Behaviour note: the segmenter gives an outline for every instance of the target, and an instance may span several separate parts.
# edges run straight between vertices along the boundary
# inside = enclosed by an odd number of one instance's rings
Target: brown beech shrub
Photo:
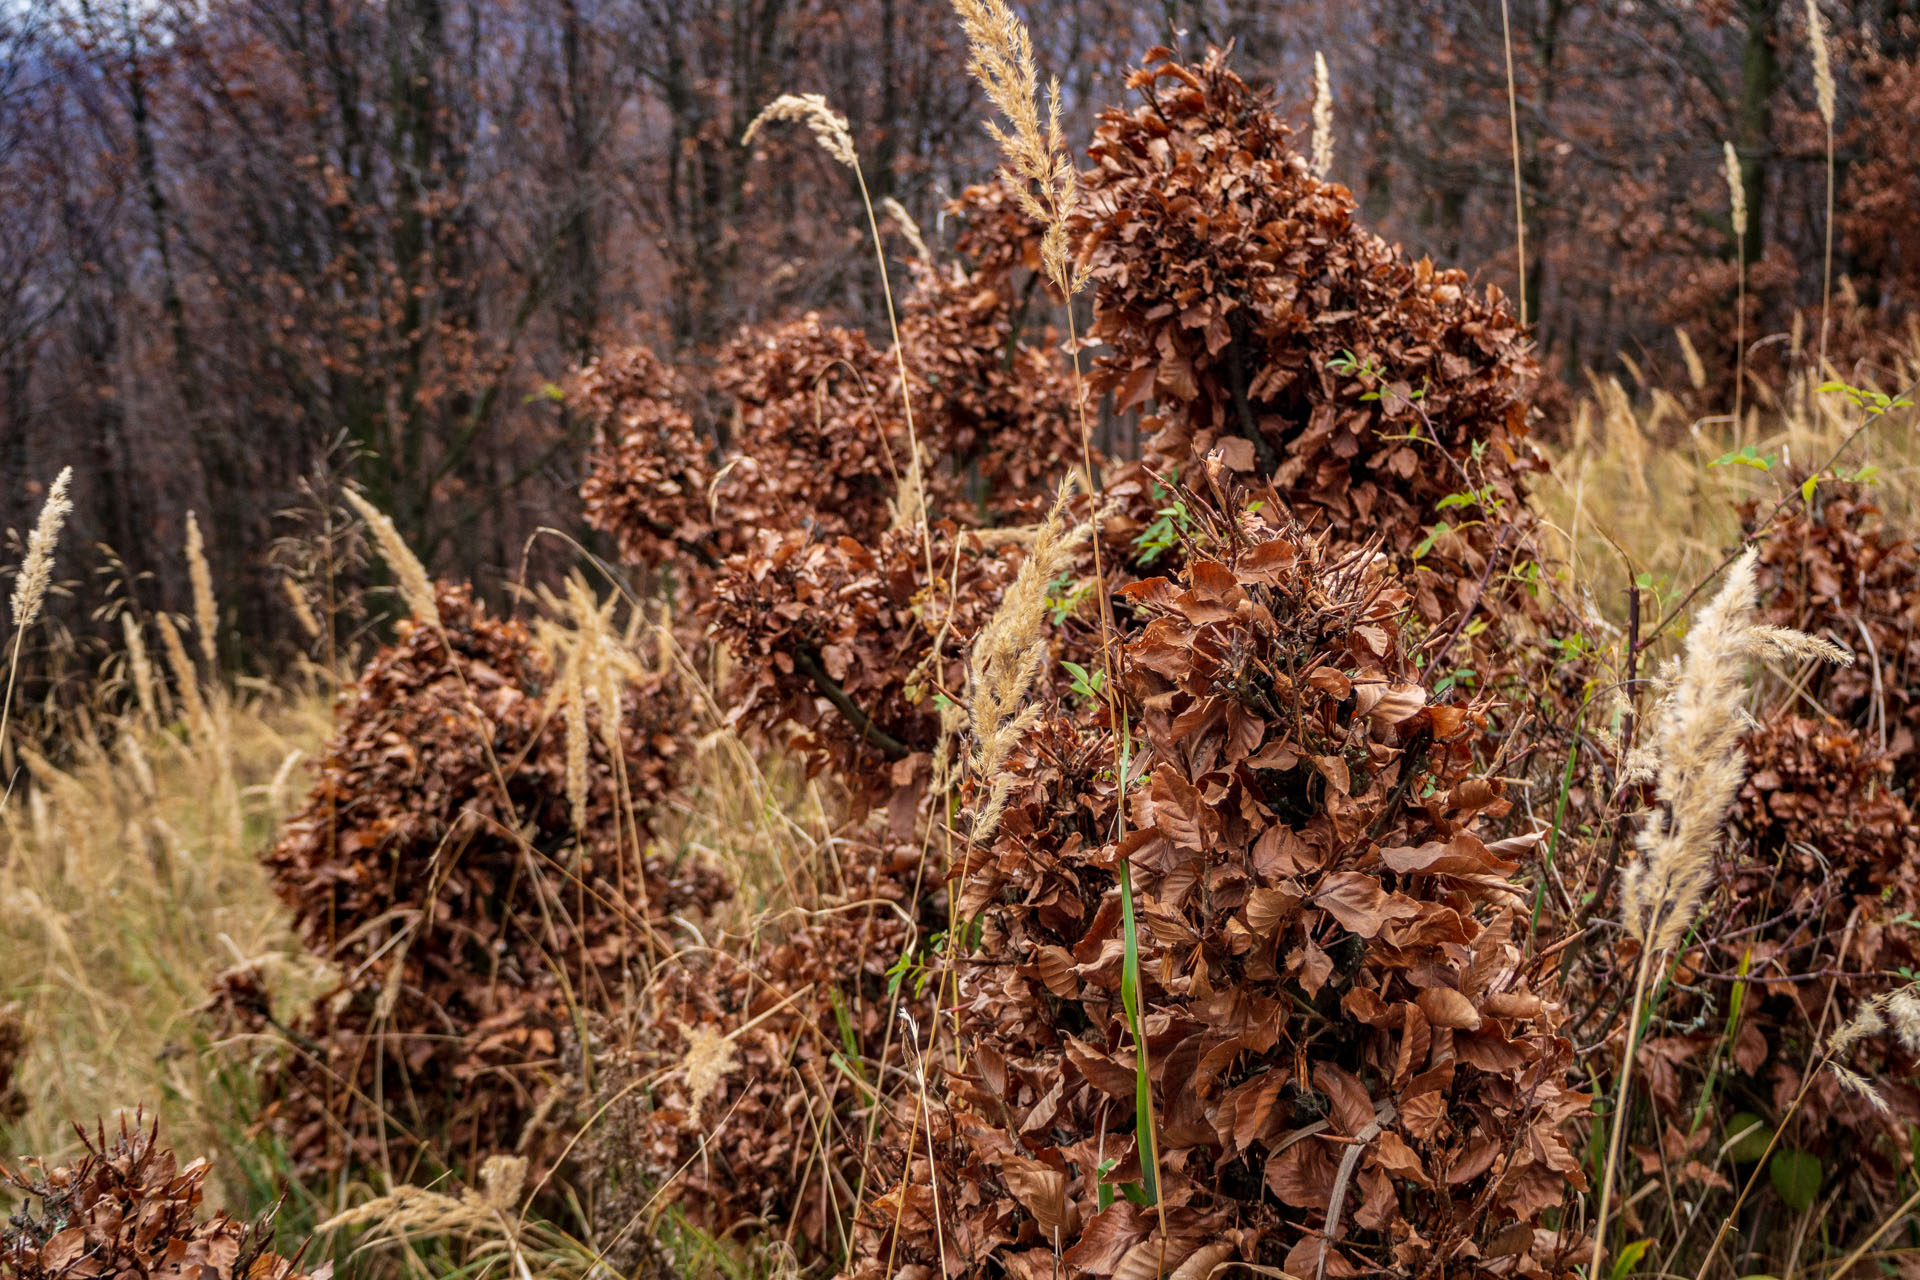
[[[714,530],[708,516],[713,472],[710,441],[696,432],[692,418],[681,406],[687,394],[676,375],[646,346],[632,346],[604,354],[582,371],[573,388],[571,407],[599,424],[594,460],[581,494],[588,523],[613,537],[622,562],[651,574],[667,568],[679,573],[698,574],[711,564]],[[705,548],[705,556],[689,555],[688,548]]]
[[[1524,897],[1511,878],[1533,839],[1485,843],[1474,827],[1508,810],[1500,782],[1479,777],[1472,758],[1481,707],[1430,700],[1400,634],[1411,597],[1386,559],[1300,532],[1271,488],[1210,519],[1177,575],[1127,587],[1135,612],[1120,649],[1120,675],[1133,708],[1123,837],[1116,773],[1119,741],[1105,714],[1054,704],[1024,736],[1012,760],[1009,805],[990,843],[969,849],[959,875],[961,918],[977,921],[981,941],[959,969],[958,1058],[931,1124],[936,1162],[905,1147],[906,1116],[895,1122],[890,1186],[864,1209],[857,1276],[888,1276],[899,1265],[973,1272],[990,1257],[1015,1277],[1203,1274],[1228,1259],[1282,1267],[1294,1275],[1329,1274],[1444,1266],[1456,1273],[1564,1275],[1582,1243],[1543,1218],[1585,1182],[1562,1125],[1588,1101],[1563,1085],[1570,1060],[1550,965],[1523,961]],[[1116,866],[1124,858],[1133,872],[1144,1024],[1159,1145],[1159,1205],[1139,1205],[1154,1165],[1137,1144],[1136,1047],[1121,1001],[1127,926]],[[1005,779],[971,779],[975,801]]]
[[[1770,623],[1824,632],[1856,653],[1858,660],[1852,666],[1819,668],[1809,674],[1808,693],[1841,723],[1860,728],[1863,740],[1894,762],[1890,784],[1910,799],[1920,768],[1920,548],[1911,532],[1891,527],[1863,488],[1830,481],[1817,487],[1812,504],[1793,503],[1775,516],[1761,545],[1760,578],[1762,607]],[[1765,513],[1755,506],[1745,513],[1750,527]]]
[[[602,1092],[612,1103],[595,1143],[605,1200],[597,1213],[607,1239],[669,1203],[714,1236],[733,1238],[754,1224],[792,1240],[811,1256],[837,1254],[853,1217],[871,1108],[862,1094],[883,1082],[874,1064],[901,1062],[896,1006],[928,1022],[930,994],[905,987],[895,1001],[888,970],[944,924],[937,857],[896,842],[862,844],[849,840],[840,851],[817,900],[763,923],[750,955],[695,948],[673,956],[606,1030]],[[641,1076],[654,1081],[643,1093],[632,1086]]]
[[[96,1278],[140,1277],[144,1280],[328,1280],[331,1264],[303,1271],[298,1255],[290,1259],[273,1252],[272,1215],[246,1225],[224,1214],[200,1216],[209,1164],[203,1158],[181,1166],[173,1151],[157,1144],[158,1129],[124,1121],[111,1141],[102,1125],[91,1138],[80,1130],[86,1153],[77,1164],[50,1168],[36,1159],[17,1169],[0,1169],[0,1179],[22,1196],[22,1203],[0,1231],[0,1276],[10,1280],[92,1280]]]
[[[618,758],[610,758],[600,725],[605,706],[589,701],[583,822],[577,825],[570,804],[563,685],[550,659],[522,624],[490,618],[464,588],[440,587],[441,628],[403,621],[397,642],[375,656],[339,705],[336,736],[319,764],[316,785],[265,861],[308,947],[340,968],[341,983],[292,1028],[293,1053],[267,1077],[268,1117],[302,1169],[334,1172],[352,1163],[401,1168],[475,1165],[480,1157],[518,1149],[544,1157],[551,1125],[529,1134],[529,1118],[550,1113],[574,1086],[561,1064],[576,1008],[607,1009],[623,998],[632,970],[655,947],[654,923],[724,897],[725,887],[710,871],[640,857],[650,815],[673,786],[673,767],[692,716],[675,684],[657,675],[622,682]]]
[[[27,1100],[15,1078],[26,1051],[26,1028],[17,1006],[0,1006],[0,1130],[20,1120],[27,1112]]]
[[[1078,232],[1096,297],[1093,335],[1109,349],[1097,362],[1093,380],[1120,412],[1140,408],[1146,468],[1162,476],[1187,475],[1198,458],[1219,447],[1230,468],[1268,476],[1296,515],[1319,513],[1337,531],[1378,531],[1398,565],[1409,568],[1432,527],[1444,521],[1464,534],[1433,542],[1427,573],[1408,582],[1430,622],[1475,590],[1492,550],[1506,538],[1501,567],[1521,548],[1504,526],[1530,523],[1522,499],[1524,476],[1540,467],[1528,445],[1530,391],[1539,377],[1525,335],[1497,290],[1475,294],[1463,272],[1410,261],[1355,221],[1356,203],[1344,186],[1314,180],[1269,97],[1251,90],[1214,50],[1200,66],[1186,66],[1157,49],[1128,81],[1144,104],[1101,114]]]
[[[1788,713],[1776,713],[1748,736],[1751,768],[1733,818],[1737,863],[1733,895],[1743,917],[1765,923],[1751,940],[1750,971],[1764,978],[1797,977],[1796,982],[1760,982],[1749,995],[1732,1051],[1735,1064],[1767,1094],[1790,1099],[1808,1063],[1809,1034],[1829,997],[1847,1009],[1885,989],[1887,973],[1920,970],[1920,931],[1912,924],[1920,910],[1920,870],[1910,858],[1914,814],[1892,787],[1893,763],[1855,728]],[[1892,1192],[1902,1163],[1899,1149],[1860,1143],[1860,1136],[1883,1129],[1884,1119],[1852,1095],[1828,1091],[1814,1097],[1800,1145],[1823,1156],[1845,1154],[1878,1195]],[[1885,1096],[1907,1124],[1920,1124],[1920,1094],[1907,1087],[1888,1087]],[[1822,1128],[1835,1112],[1855,1130]],[[1710,1051],[1713,1036],[1705,1036],[1697,1048]],[[1906,1073],[1874,1070],[1874,1078]]]

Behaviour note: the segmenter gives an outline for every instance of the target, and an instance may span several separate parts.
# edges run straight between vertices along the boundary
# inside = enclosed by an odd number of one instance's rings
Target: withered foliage
[[[255,1223],[240,1223],[223,1213],[203,1218],[200,1212],[209,1165],[203,1158],[181,1165],[173,1151],[157,1144],[158,1128],[124,1120],[110,1141],[102,1124],[92,1137],[79,1130],[86,1153],[76,1165],[49,1168],[37,1159],[18,1169],[0,1169],[0,1178],[23,1197],[23,1203],[0,1231],[0,1278],[22,1280],[328,1280],[331,1264],[303,1271],[299,1257],[287,1258],[273,1252],[272,1213]]]
[[[26,1030],[24,1020],[17,1005],[0,1006],[0,1131],[20,1120],[27,1111],[27,1098],[15,1079],[26,1052]]]
[[[724,882],[695,863],[677,867],[640,857],[654,808],[670,788],[691,713],[675,683],[656,675],[629,682],[621,692],[618,758],[609,758],[600,727],[601,706],[589,703],[585,823],[576,829],[568,794],[566,727],[557,672],[523,625],[488,617],[464,587],[437,590],[442,629],[403,622],[397,641],[372,659],[337,711],[337,729],[306,802],[264,860],[308,947],[340,969],[340,984],[291,1029],[292,1053],[269,1074],[267,1116],[302,1169],[325,1172],[359,1164],[405,1169],[471,1164],[487,1154],[516,1150],[548,1156],[543,1134],[526,1132],[530,1118],[553,1108],[573,1086],[559,1064],[577,1009],[609,1008],[622,997],[631,966],[654,946],[654,922],[711,904],[726,894]],[[238,1012],[259,1008],[236,978],[225,995]]]
[[[976,1269],[991,1255],[1015,1277],[1201,1274],[1229,1258],[1282,1267],[1298,1276],[1362,1270],[1563,1275],[1583,1243],[1542,1218],[1585,1182],[1563,1126],[1588,1100],[1564,1086],[1570,1055],[1550,977],[1522,960],[1525,906],[1511,878],[1532,838],[1484,843],[1475,823],[1507,812],[1501,783],[1479,776],[1472,759],[1480,708],[1429,700],[1399,630],[1411,599],[1384,556],[1301,534],[1270,489],[1258,506],[1215,517],[1178,576],[1128,587],[1136,618],[1121,650],[1122,679],[1139,716],[1126,740],[1089,714],[1057,706],[1027,735],[1010,766],[1019,781],[991,846],[970,850],[960,873],[961,917],[979,916],[981,940],[960,971],[959,1056],[934,1125],[939,1166],[894,1147],[894,1184],[865,1211],[858,1276],[891,1275],[890,1260]],[[1125,914],[1116,869],[1123,857],[1132,869],[1166,1237],[1156,1209],[1135,1203],[1152,1172],[1136,1143],[1136,1062],[1122,1001]],[[1124,754],[1131,784],[1122,839],[1115,764]]]
[[[1015,573],[1022,552],[1017,544],[998,539],[991,545],[945,521],[936,527],[933,554],[937,578],[929,587],[926,546],[919,529],[894,529],[879,537],[872,550],[849,538],[815,541],[801,531],[761,534],[752,548],[726,561],[706,610],[712,633],[735,657],[730,716],[766,731],[789,722],[800,730],[792,741],[846,782],[858,798],[891,792],[895,767],[926,756],[939,742],[938,691],[958,688],[960,654]],[[941,659],[928,660],[936,639],[941,642]]]
[[[950,258],[915,263],[914,286],[902,316],[901,331],[917,421],[936,462],[933,486],[952,499],[951,513],[962,519],[978,507],[993,521],[1037,518],[1059,474],[1081,467],[1082,455],[1071,370],[1061,351],[1062,336],[1044,323],[1050,300],[1039,262],[1039,230],[1009,196],[1003,181],[969,187],[947,210],[963,224]]]
[[[646,1211],[651,1217],[672,1203],[706,1231],[727,1238],[758,1222],[809,1250],[837,1254],[852,1225],[854,1190],[861,1185],[869,1090],[884,1084],[882,1062],[902,1060],[887,971],[945,923],[933,891],[943,877],[914,847],[849,844],[822,874],[828,885],[808,909],[768,922],[749,952],[699,949],[679,953],[662,963],[653,982],[605,1028],[601,1093],[613,1102],[597,1134],[595,1155],[608,1197],[595,1216],[619,1237]],[[929,994],[906,987],[898,1004],[928,1021]],[[653,1081],[643,1092],[632,1085],[643,1076]]]
[[[1807,692],[1841,723],[1859,728],[1865,740],[1893,761],[1892,785],[1911,800],[1913,783],[1920,777],[1920,545],[1912,532],[1891,527],[1865,491],[1858,486],[1829,481],[1817,487],[1812,504],[1794,503],[1775,515],[1762,540],[1759,573],[1762,610],[1770,623],[1827,633],[1854,652],[1858,660],[1850,666],[1826,666],[1809,673]],[[1745,512],[1749,526],[1762,518],[1757,506]]]
[[[1269,96],[1250,90],[1216,49],[1198,66],[1182,65],[1164,49],[1153,51],[1128,81],[1144,105],[1103,112],[1091,149],[1079,251],[1096,289],[1093,336],[1106,345],[1093,378],[1119,411],[1143,409],[1144,463],[1158,475],[1189,474],[1193,462],[1219,445],[1232,468],[1268,475],[1296,513],[1322,512],[1336,529],[1380,529],[1388,552],[1404,567],[1430,527],[1443,520],[1471,530],[1456,543],[1437,547],[1441,567],[1471,590],[1504,523],[1524,520],[1522,478],[1540,466],[1527,445],[1530,390],[1539,377],[1526,337],[1498,291],[1473,292],[1464,273],[1406,259],[1355,221],[1356,202],[1346,187],[1314,179]],[[1439,505],[1454,493],[1472,495],[1459,511]]]
[[[599,425],[594,456],[580,493],[588,523],[614,537],[622,562],[649,572],[669,566],[680,572],[698,572],[703,565],[687,549],[704,546],[713,535],[708,503],[713,474],[711,442],[696,432],[692,418],[681,405],[687,393],[674,373],[645,345],[636,345],[605,353],[580,373],[571,392],[570,406]]]

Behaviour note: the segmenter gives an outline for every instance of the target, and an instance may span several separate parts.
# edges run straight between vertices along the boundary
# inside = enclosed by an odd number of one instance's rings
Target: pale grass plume
[[[1040,87],[1027,27],[1003,0],[953,0],[970,48],[969,70],[1010,127],[986,124],[1006,159],[1003,170],[1022,208],[1043,228],[1041,255],[1047,273],[1062,293],[1070,296],[1086,283],[1087,268],[1075,268],[1070,261],[1067,225],[1079,201],[1079,181],[1060,124],[1060,93],[1057,78],[1049,86],[1049,107],[1044,122],[1039,112]]]
[[[733,1038],[705,1025],[681,1028],[687,1046],[681,1065],[687,1078],[690,1112],[697,1124],[706,1103],[716,1095],[724,1079],[738,1067]]]
[[[156,682],[150,655],[141,629],[129,610],[120,614],[128,662],[129,676],[142,712],[148,723],[156,725],[162,721],[156,691]]]
[[[1851,662],[1851,656],[1832,643],[1788,629],[1759,626],[1753,620],[1758,601],[1755,574],[1757,551],[1750,549],[1736,560],[1718,594],[1699,611],[1686,638],[1683,654],[1667,676],[1668,689],[1654,715],[1649,739],[1659,804],[1647,817],[1637,839],[1638,856],[1623,876],[1622,899],[1625,928],[1652,953],[1677,946],[1698,914],[1713,885],[1713,857],[1723,822],[1744,777],[1746,760],[1738,739],[1750,722],[1743,705],[1747,687],[1745,669],[1749,659],[1769,656]]]
[[[1704,389],[1706,382],[1706,371],[1698,352],[1685,328],[1676,328],[1675,332],[1677,343],[1681,352],[1691,386],[1696,390]]]
[[[846,118],[832,108],[822,94],[783,94],[767,104],[749,125],[742,136],[742,145],[750,145],[765,124],[776,122],[797,122],[806,124],[821,147],[834,160],[850,169],[859,170],[858,159]]]
[[[1736,238],[1743,241],[1747,231],[1747,207],[1742,167],[1734,144],[1729,140],[1724,143],[1724,171],[1729,193],[1731,225]]]
[[[117,745],[141,796],[150,801],[157,796],[156,781],[146,753],[135,733],[124,732],[119,736]]]
[[[893,196],[885,196],[880,203],[882,209],[907,241],[917,257],[924,262],[931,262],[931,256],[919,226],[907,209]]]
[[[324,632],[307,598],[304,590],[292,576],[283,575],[280,580],[284,595],[296,621],[311,640],[321,639]]]
[[[584,839],[587,823],[588,779],[587,773],[589,732],[582,674],[584,644],[567,661],[564,687],[566,743],[566,788],[575,831]]]
[[[198,673],[181,640],[178,629],[169,614],[161,612],[155,615],[156,625],[161,635],[163,653],[172,672],[190,729],[196,737],[205,740],[214,736],[214,725],[199,686]]]
[[[1818,110],[1825,125],[1831,130],[1836,118],[1836,94],[1827,33],[1817,0],[1805,0],[1805,11]]]
[[[1013,784],[1004,767],[1023,733],[1038,719],[1039,707],[1028,699],[1048,656],[1046,617],[1048,586],[1072,566],[1076,555],[1091,535],[1091,520],[1068,525],[1066,509],[1073,490],[1071,478],[1062,481],[1053,505],[1037,531],[1030,551],[996,610],[975,639],[969,661],[967,711],[975,746],[967,764],[976,776],[989,781],[989,796],[974,815],[969,834],[975,842],[987,840],[999,824]]]
[[[1920,987],[1910,983],[1894,991],[1864,1001],[1851,1018],[1832,1034],[1825,1049],[1826,1066],[1844,1088],[1867,1101],[1884,1114],[1892,1114],[1887,1101],[1871,1080],[1838,1059],[1865,1041],[1888,1033],[1910,1053],[1920,1052]]]
[[[68,492],[73,468],[65,467],[52,484],[29,538],[11,598],[11,613],[16,632],[23,632],[38,619],[50,581],[54,551],[62,526],[73,508]]]
[[[188,565],[194,608],[195,627],[200,649],[210,668],[217,668],[217,609],[212,583],[211,569],[206,555],[204,541],[196,513],[190,509],[186,515],[185,553]]]
[[[1314,95],[1312,113],[1312,151],[1311,166],[1314,178],[1324,181],[1330,175],[1333,157],[1333,109],[1329,71],[1323,53],[1316,51],[1314,57]]]
[[[406,544],[391,519],[360,494],[352,489],[342,489],[343,496],[364,521],[395,577],[402,597],[415,619],[437,630],[442,626],[431,580],[424,567]]]

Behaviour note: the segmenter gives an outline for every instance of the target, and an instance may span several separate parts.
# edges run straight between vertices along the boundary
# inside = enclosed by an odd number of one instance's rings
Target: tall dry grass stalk
[[[217,670],[217,612],[211,572],[200,527],[195,512],[189,509],[186,515],[185,551],[193,597],[195,628],[200,648],[210,670]]]
[[[1115,842],[1125,839],[1126,806],[1124,792],[1131,740],[1127,709],[1114,676],[1114,633],[1112,603],[1106,586],[1100,530],[1105,504],[1104,479],[1095,473],[1073,297],[1088,279],[1089,266],[1074,266],[1068,232],[1080,199],[1079,179],[1059,124],[1060,97],[1057,79],[1050,84],[1050,106],[1043,129],[1038,107],[1040,89],[1027,28],[1002,0],[952,0],[969,42],[969,69],[1011,127],[987,126],[1002,150],[1004,172],[1018,192],[1020,203],[1043,227],[1042,262],[1065,303],[1073,389],[1085,480],[1094,511],[1090,526],[1094,594],[1099,612],[1101,673],[1109,717],[1120,738],[1122,802],[1115,806]],[[1151,1088],[1140,1088],[1142,1137],[1155,1187],[1161,1186],[1158,1135]],[[1136,1068],[1143,1083],[1150,1073],[1150,1051],[1134,1008],[1129,1010],[1135,1032]],[[1154,1198],[1161,1243],[1159,1265],[1164,1269],[1167,1228],[1166,1206],[1157,1193]],[[1130,881],[1123,861],[1119,885],[1129,916],[1133,909]]]
[[[1757,624],[1756,550],[1750,549],[1734,562],[1717,595],[1697,613],[1681,654],[1662,674],[1667,689],[1654,714],[1644,754],[1629,762],[1629,771],[1654,776],[1657,807],[1643,819],[1636,841],[1637,855],[1622,877],[1622,917],[1627,933],[1640,943],[1640,960],[1611,1124],[1589,1276],[1601,1276],[1614,1177],[1623,1133],[1631,1073],[1649,980],[1656,959],[1679,945],[1695,922],[1714,883],[1714,856],[1722,827],[1744,777],[1746,760],[1738,739],[1751,721],[1744,710],[1747,663],[1754,658],[1779,657],[1851,662],[1851,655],[1832,643],[1793,630]]]
[[[1835,169],[1834,130],[1836,115],[1836,93],[1827,34],[1817,0],[1805,0],[1805,10],[1816,93],[1816,104],[1824,126],[1826,187],[1822,302],[1817,375],[1825,377],[1832,275]]]
[[[1314,93],[1312,113],[1312,150],[1311,167],[1314,177],[1323,181],[1329,177],[1333,159],[1333,110],[1329,71],[1323,53],[1316,50],[1314,57]]]
[[[157,726],[163,721],[156,690],[156,682],[150,656],[142,631],[129,609],[120,615],[128,667],[128,677],[146,722],[149,726]]]
[[[1518,127],[1517,98],[1509,8],[1509,0],[1501,0],[1501,14],[1507,97],[1509,110],[1511,167],[1514,192],[1519,320],[1523,327],[1529,323],[1525,238],[1524,202]]]
[[[214,732],[213,720],[200,688],[198,673],[182,641],[177,627],[169,614],[162,612],[155,615],[157,628],[160,632],[163,653],[174,678],[174,682],[186,716],[189,730],[198,741],[211,742]]]
[[[1040,86],[1027,27],[1003,0],[953,0],[969,45],[969,71],[984,89],[991,104],[1009,123],[1006,129],[990,121],[986,125],[1005,158],[1004,171],[1021,206],[1043,229],[1041,254],[1044,267],[1060,291],[1070,299],[1086,281],[1085,268],[1074,267],[1069,250],[1068,222],[1079,200],[1078,175],[1060,125],[1060,92],[1057,78],[1050,83],[1044,122],[1039,109]]]
[[[325,632],[313,610],[305,592],[298,581],[290,575],[283,575],[279,579],[284,597],[296,621],[310,640],[317,641],[324,638]]]
[[[1741,433],[1743,420],[1744,364],[1745,351],[1744,304],[1746,280],[1746,240],[1748,215],[1743,173],[1739,158],[1732,142],[1728,140],[1724,144],[1724,174],[1728,186],[1730,218],[1736,249],[1737,273],[1736,316],[1736,375],[1733,414],[1736,440]]]
[[[405,542],[391,519],[355,490],[348,488],[342,490],[343,497],[361,517],[393,574],[403,599],[415,619],[437,630],[443,630],[430,575]]]
[[[1067,524],[1067,507],[1072,494],[1071,478],[1061,482],[1054,503],[1037,532],[1030,552],[993,615],[976,636],[968,666],[967,715],[974,746],[967,763],[972,773],[988,783],[988,799],[976,810],[969,828],[969,840],[977,844],[990,839],[1002,816],[1014,781],[1004,768],[1022,733],[1037,721],[1041,708],[1029,698],[1048,657],[1047,596],[1049,585],[1072,567],[1075,557],[1091,535],[1091,521]]]
[[[771,102],[751,121],[741,140],[748,145],[765,124],[777,121],[804,122],[830,157],[853,172],[866,214],[896,359],[899,390],[908,438],[913,487],[920,495],[919,518],[930,584],[936,579],[931,519],[926,504],[921,454],[913,412],[909,380],[878,218],[846,120],[820,94],[785,94]],[[924,243],[919,246],[924,257]]]
[[[62,469],[49,489],[47,498],[31,532],[10,600],[14,634],[6,691],[0,702],[0,747],[8,741],[6,734],[24,638],[43,610],[45,596],[50,584],[54,550],[62,527],[72,508],[68,492],[73,468]]]

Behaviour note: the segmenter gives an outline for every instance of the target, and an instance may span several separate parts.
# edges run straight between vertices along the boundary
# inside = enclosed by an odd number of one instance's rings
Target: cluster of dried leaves
[[[118,1134],[110,1141],[102,1124],[92,1137],[79,1130],[86,1153],[76,1165],[48,1168],[35,1159],[18,1170],[0,1169],[0,1179],[23,1196],[23,1203],[0,1231],[0,1275],[12,1280],[86,1280],[133,1277],[143,1280],[329,1280],[331,1264],[304,1272],[298,1256],[289,1259],[273,1252],[272,1216],[244,1225],[221,1213],[202,1219],[199,1213],[209,1166],[203,1158],[182,1166],[172,1150],[158,1145],[156,1128],[122,1120]]]
[[[1269,96],[1251,90],[1214,50],[1200,66],[1184,65],[1159,48],[1128,81],[1144,105],[1104,112],[1095,136],[1078,234],[1097,301],[1092,335],[1107,347],[1092,376],[1119,412],[1141,408],[1145,467],[1162,476],[1189,472],[1195,459],[1218,447],[1230,466],[1268,476],[1295,514],[1321,513],[1335,529],[1376,528],[1403,569],[1426,552],[1437,577],[1414,584],[1415,601],[1430,622],[1456,605],[1431,593],[1473,593],[1503,537],[1510,556],[1519,544],[1501,530],[1528,519],[1522,499],[1524,476],[1540,467],[1528,444],[1530,394],[1539,377],[1525,333],[1496,289],[1476,295],[1463,272],[1412,261],[1355,222],[1356,203],[1345,187],[1314,179]],[[1429,530],[1444,522],[1456,533],[1429,541]]]
[[[715,1237],[734,1238],[747,1225],[762,1224],[811,1255],[843,1253],[863,1172],[872,1094],[900,1059],[895,1008],[930,1018],[929,1001],[910,987],[896,995],[888,970],[944,925],[938,865],[911,847],[887,843],[842,846],[810,906],[764,922],[749,947],[688,949],[663,961],[651,983],[602,1030],[601,1095],[610,1104],[594,1143],[603,1199],[595,1214],[607,1239],[625,1240],[671,1204]]]
[[[26,1050],[26,1029],[18,1007],[0,1005],[0,1131],[21,1119],[27,1111],[27,1100],[15,1079]]]
[[[562,1063],[579,1011],[617,1008],[626,997],[634,966],[658,948],[655,926],[674,912],[699,912],[726,895],[726,883],[702,866],[642,858],[652,814],[670,788],[692,714],[676,683],[656,673],[632,672],[617,685],[618,726],[606,726],[607,702],[582,696],[524,625],[489,617],[464,588],[440,587],[439,626],[403,622],[398,640],[373,658],[337,710],[337,729],[306,802],[264,860],[308,947],[339,969],[340,982],[287,1031],[292,1054],[273,1063],[263,1080],[266,1117],[301,1170],[320,1174],[355,1166],[426,1172],[512,1150],[547,1159],[556,1126],[531,1123],[563,1105],[579,1085]],[[244,1021],[261,1022],[267,1007],[256,973],[224,974],[221,998]],[[585,706],[583,772],[570,794],[567,690]]]
[[[590,516],[639,565],[698,554],[700,613],[734,660],[726,696],[736,728],[797,743],[847,800],[854,876],[753,947],[674,956],[608,1041],[629,1054],[607,1077],[630,1147],[602,1151],[630,1218],[656,1178],[710,1230],[761,1217],[806,1241],[848,1248],[861,1277],[1000,1267],[1015,1275],[1199,1274],[1226,1258],[1343,1275],[1369,1265],[1558,1276],[1585,1244],[1542,1225],[1582,1181],[1564,1126],[1587,1102],[1571,1089],[1552,973],[1522,961],[1526,915],[1510,878],[1534,841],[1495,833],[1510,806],[1474,756],[1489,706],[1430,699],[1406,619],[1456,632],[1522,551],[1530,356],[1506,306],[1355,228],[1350,195],[1309,177],[1272,109],[1213,58],[1190,69],[1157,52],[1135,80],[1150,106],[1103,116],[1082,240],[1105,355],[1093,383],[1141,419],[1148,456],[1110,486],[1128,511],[1102,517],[1103,538],[1133,554],[1111,621],[1127,728],[1105,698],[1063,694],[1057,660],[1099,670],[1098,609],[1075,569],[1048,588],[1047,669],[1005,771],[964,784],[971,807],[1006,792],[1004,821],[980,848],[948,826],[954,704],[967,696],[963,652],[1003,601],[1033,534],[979,525],[1030,517],[1082,456],[1071,371],[1034,318],[1048,305],[1034,228],[999,186],[970,189],[954,262],[920,262],[901,325],[906,387],[892,358],[814,318],[736,340],[716,376],[724,420],[692,428],[695,399],[645,355],[624,356],[588,377],[584,405],[607,425],[586,492]],[[1136,1149],[1134,1042],[1122,1005],[1121,859],[1133,869],[1159,1167]],[[947,995],[940,1015],[880,983],[912,961]],[[1180,507],[1152,569],[1142,536],[1164,501]],[[902,1050],[887,1009],[913,1009],[916,1054]],[[965,939],[928,953],[927,937],[950,918]],[[966,848],[947,886],[935,849]],[[901,393],[923,452],[916,482]],[[1120,760],[1133,783],[1121,823]]]
[[[1015,750],[1013,796],[991,844],[970,849],[960,873],[960,915],[978,919],[982,937],[961,971],[957,1060],[931,1125],[940,1163],[895,1148],[896,1182],[867,1209],[857,1276],[890,1276],[898,1262],[972,1270],[992,1255],[1013,1276],[1203,1275],[1227,1259],[1274,1265],[1300,1276],[1436,1266],[1494,1274],[1560,1275],[1584,1243],[1541,1224],[1583,1180],[1563,1126],[1587,1101],[1569,1088],[1551,968],[1523,963],[1524,904],[1509,878],[1534,840],[1483,841],[1475,827],[1510,806],[1472,764],[1480,707],[1429,701],[1400,634],[1410,597],[1384,555],[1301,533],[1268,488],[1209,515],[1179,574],[1129,586],[1134,618],[1121,648],[1121,679],[1139,720],[1117,733],[1106,712],[1053,706]],[[1127,948],[1121,861],[1132,869],[1143,1024],[1158,1145],[1157,1204],[1145,1205],[1156,1162],[1139,1145],[1136,1042],[1122,998]]]

